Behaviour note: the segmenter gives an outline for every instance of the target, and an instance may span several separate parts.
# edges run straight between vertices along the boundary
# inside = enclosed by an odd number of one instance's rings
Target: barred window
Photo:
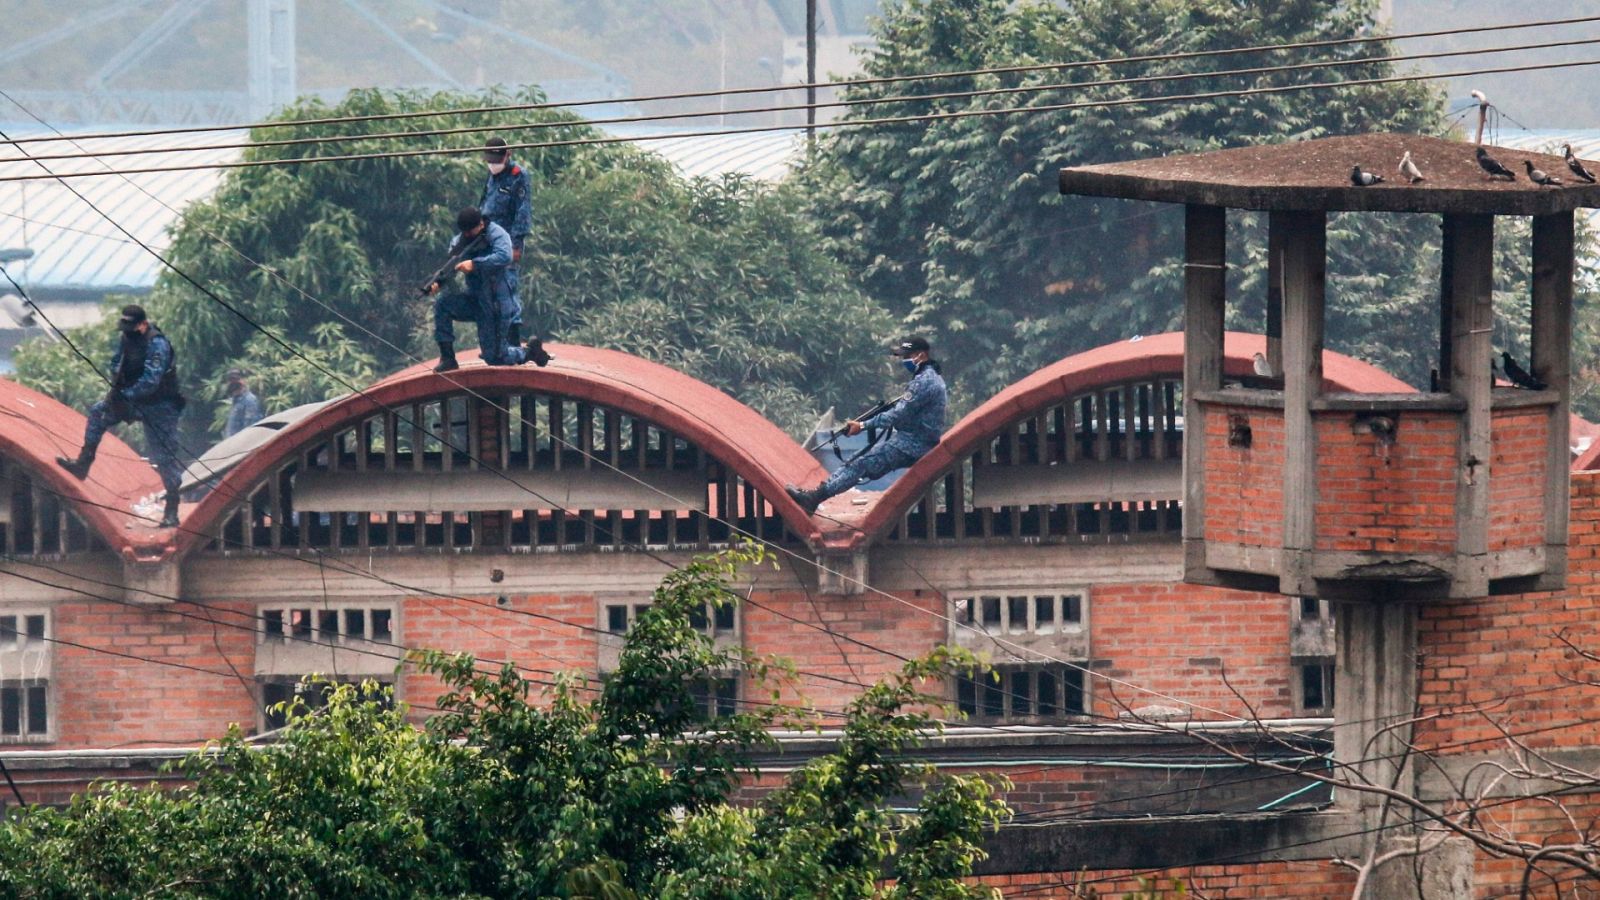
[[[1083,715],[1086,711],[1083,673],[1080,669],[1058,664],[996,666],[993,672],[971,677],[958,677],[956,683],[956,700],[959,710],[972,720],[993,721],[1012,721]]]
[[[290,606],[271,606],[260,609],[260,637],[262,642],[316,641],[327,643],[347,643],[355,641],[390,643],[394,641],[394,609],[391,605],[351,604],[316,605],[303,604]]]
[[[0,681],[0,740],[44,739],[50,733],[50,718],[48,682],[40,680],[17,680],[13,681]]]
[[[1086,595],[1081,591],[1066,592],[1018,590],[953,596],[954,616],[958,623],[975,627],[992,634],[1047,634],[1082,630]]]
[[[266,731],[284,727],[287,723],[286,711],[280,706],[298,697],[311,710],[321,709],[326,705],[333,690],[341,683],[358,684],[365,679],[342,679],[335,681],[312,681],[305,678],[279,677],[260,678],[261,704],[263,708],[263,724]],[[385,694],[383,704],[386,709],[392,706],[393,694]],[[384,687],[393,689],[392,681],[373,679]]]
[[[1299,666],[1300,684],[1299,711],[1303,713],[1332,715],[1334,709],[1335,697],[1335,668],[1332,662],[1313,662]]]
[[[724,675],[696,681],[690,684],[689,692],[702,719],[709,720],[715,718],[728,717],[736,714],[739,690],[739,678]]]
[[[737,607],[730,602],[707,602],[703,608],[690,613],[690,626],[710,637],[732,636],[737,630]],[[624,604],[620,603],[609,603],[604,606],[604,626],[609,633],[624,636],[650,607],[649,603]]]

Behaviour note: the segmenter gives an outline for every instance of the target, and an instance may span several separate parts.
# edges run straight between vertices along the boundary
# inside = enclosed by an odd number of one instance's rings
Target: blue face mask
[[[919,365],[916,360],[907,358],[908,359],[902,359],[901,364],[906,371],[913,374],[917,371]]]

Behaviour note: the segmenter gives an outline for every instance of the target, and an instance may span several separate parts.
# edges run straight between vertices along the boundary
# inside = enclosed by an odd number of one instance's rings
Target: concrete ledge
[[[977,864],[974,874],[989,875],[1074,871],[1080,869],[1148,868],[1269,861],[1322,859],[1359,854],[1365,826],[1358,816],[1347,811],[1279,814],[1195,816],[1088,820],[1033,825],[1021,824],[1005,825],[985,843],[991,857]]]

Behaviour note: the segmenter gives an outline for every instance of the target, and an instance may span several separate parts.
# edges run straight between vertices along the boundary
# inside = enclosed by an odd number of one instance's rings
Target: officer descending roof
[[[178,526],[179,490],[183,468],[177,432],[179,420],[186,402],[178,388],[175,355],[170,341],[149,320],[142,306],[130,305],[123,307],[118,324],[122,339],[109,367],[112,385],[105,398],[90,407],[82,448],[76,460],[58,456],[56,463],[81,481],[87,477],[106,429],[123,422],[144,422],[148,455],[166,488],[164,513],[160,527]]]

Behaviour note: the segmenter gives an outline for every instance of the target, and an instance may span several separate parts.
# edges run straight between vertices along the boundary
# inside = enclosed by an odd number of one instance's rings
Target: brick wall
[[[1317,445],[1316,547],[1320,550],[1414,553],[1451,553],[1455,546],[1456,449],[1459,425],[1454,414],[1419,412],[1393,414],[1399,425],[1391,443],[1358,424],[1354,415],[1347,412],[1316,413],[1315,426]]]
[[[1581,660],[1556,638],[1562,632],[1588,650],[1600,652],[1600,636],[1595,629],[1600,613],[1600,473],[1573,474],[1568,589],[1554,593],[1508,595],[1426,605],[1419,612],[1419,700],[1425,708],[1442,708],[1447,714],[1420,724],[1416,735],[1420,743],[1441,753],[1481,752],[1499,742],[1499,730],[1474,709],[1478,704],[1492,708],[1495,719],[1516,725],[1529,745],[1540,747],[1579,746],[1600,744],[1600,726],[1584,723],[1584,710],[1600,709],[1600,689],[1572,683],[1574,676],[1592,677],[1594,666]]]
[[[1283,415],[1281,411],[1243,407],[1210,406],[1204,407],[1205,470],[1205,540],[1273,548],[1282,546],[1282,500],[1284,445]],[[1230,433],[1232,421],[1243,421],[1250,429],[1250,446],[1230,446]]]
[[[1543,408],[1498,410],[1492,416],[1491,433],[1489,551],[1542,545],[1544,541],[1543,503],[1546,455],[1545,450],[1549,437],[1549,413]]]
[[[198,607],[180,606],[171,609],[93,602],[63,603],[54,607],[54,637],[62,643],[52,645],[51,703],[58,746],[112,747],[145,743],[196,743],[219,735],[231,721],[253,728],[257,723],[255,701],[229,667],[230,662],[247,682],[253,680],[254,633],[228,626],[253,622],[253,608],[243,604],[215,603],[211,614],[226,625],[212,627]],[[132,656],[152,658],[177,665],[152,664],[87,650],[73,644],[110,649]]]
[[[1245,714],[1245,705],[1223,684],[1222,673],[1266,717],[1294,715],[1289,678],[1289,602],[1285,597],[1176,583],[1133,585],[1105,585],[1093,590],[1090,601],[1091,650],[1096,671],[1202,707],[1237,715]],[[1089,686],[1096,714],[1115,717],[1127,706],[1182,706],[1171,699],[1109,685],[1097,678]],[[1197,711],[1198,718],[1219,718],[1214,712]]]

